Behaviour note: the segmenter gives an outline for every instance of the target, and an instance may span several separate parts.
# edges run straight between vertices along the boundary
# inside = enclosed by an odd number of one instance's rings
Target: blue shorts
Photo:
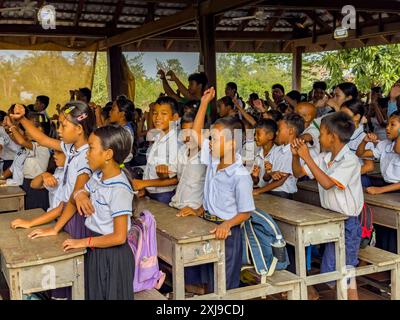
[[[346,262],[346,266],[357,266],[359,262],[358,259],[359,247],[360,249],[361,235],[362,233],[360,223],[358,217],[349,217],[345,223],[345,240]],[[323,254],[321,266],[321,273],[331,272],[336,270],[335,251],[335,247],[334,243],[327,243],[325,246],[324,254]]]

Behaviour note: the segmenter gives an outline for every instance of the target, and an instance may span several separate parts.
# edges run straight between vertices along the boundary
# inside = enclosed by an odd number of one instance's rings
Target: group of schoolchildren
[[[233,82],[227,84],[224,97],[217,101],[217,120],[212,107],[216,91],[209,87],[204,73],[191,74],[187,88],[172,71],[159,71],[165,92],[150,107],[149,112],[142,114],[127,97],[121,95],[103,108],[90,102],[90,91],[80,89],[76,98],[60,108],[57,118],[57,137],[50,134],[49,118],[45,112],[49,100],[39,96],[33,111],[20,104],[13,105],[2,117],[3,124],[0,128],[0,154],[6,167],[0,183],[22,186],[27,194],[26,208],[44,208],[46,213],[30,221],[19,219],[12,222],[11,228],[32,228],[56,220],[52,227],[36,229],[29,234],[30,239],[55,235],[64,230],[72,236],[63,243],[63,249],[88,248],[85,258],[85,293],[87,299],[133,299],[134,257],[127,241],[134,205],[134,196],[150,198],[176,208],[178,217],[198,216],[215,224],[210,232],[225,240],[226,275],[227,289],[239,288],[242,252],[241,225],[255,209],[254,198],[265,192],[291,200],[296,192],[298,179],[317,179],[322,207],[347,215],[345,232],[346,265],[356,266],[362,231],[358,219],[364,203],[363,185],[370,194],[400,191],[400,81],[394,85],[384,107],[378,88],[373,89],[369,103],[361,102],[356,85],[342,82],[328,95],[324,82],[316,82],[311,93],[305,98],[295,90],[285,95],[283,86],[277,84],[272,87],[272,100],[267,92],[264,100],[259,99],[257,94],[251,94],[247,109]],[[185,268],[186,290],[196,293],[213,291],[213,264]],[[335,270],[334,245],[326,244],[322,256],[321,273]],[[142,178],[130,175],[138,164],[138,148],[148,146]],[[373,185],[366,174],[374,169],[374,159],[379,160],[383,181],[379,186]],[[348,298],[357,299],[356,283],[352,280]],[[53,298],[68,297],[71,293],[54,290],[50,293]],[[378,137],[379,130],[386,125],[386,138]],[[49,158],[57,168],[48,170]],[[179,88],[176,93],[170,85],[171,80]]]

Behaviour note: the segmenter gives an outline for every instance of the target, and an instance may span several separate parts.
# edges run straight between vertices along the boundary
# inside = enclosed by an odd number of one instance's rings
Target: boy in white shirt
[[[347,145],[355,129],[354,123],[348,115],[342,112],[338,112],[326,116],[322,119],[320,131],[320,143],[322,151],[317,158],[312,157],[304,141],[300,139],[296,139],[291,146],[293,157],[293,173],[298,178],[306,175],[317,180],[321,204],[325,208],[349,216],[345,223],[346,265],[354,267],[358,265],[358,254],[361,238],[361,229],[358,216],[362,210],[364,201],[361,179],[361,165],[356,155],[351,151]],[[325,244],[325,250],[322,258],[321,273],[335,271],[335,248],[333,243]],[[357,300],[358,296],[355,278],[351,280],[348,292],[349,300]],[[306,163],[303,167],[300,162],[300,158]]]

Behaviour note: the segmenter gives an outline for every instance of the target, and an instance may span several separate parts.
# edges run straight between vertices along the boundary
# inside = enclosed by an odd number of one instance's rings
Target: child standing
[[[324,208],[344,214],[348,216],[345,225],[346,265],[355,267],[358,263],[358,254],[361,238],[361,229],[358,217],[363,207],[364,200],[361,182],[361,166],[357,157],[347,145],[355,129],[352,119],[346,113],[338,112],[322,118],[320,134],[320,143],[322,151],[318,157],[312,158],[305,142],[297,138],[290,147],[293,155],[293,173],[298,178],[306,175],[317,180],[321,204]],[[333,243],[325,244],[325,250],[322,258],[321,273],[335,271],[335,248]],[[348,294],[349,299],[354,300],[358,299],[356,282],[354,278],[349,285]],[[305,162],[305,166],[301,165],[300,158]]]
[[[151,199],[159,201],[168,205],[175,192],[177,181],[176,177],[177,169],[177,156],[179,147],[178,142],[178,133],[174,123],[178,118],[178,104],[172,97],[160,97],[156,102],[152,111],[151,109],[153,123],[156,130],[152,130],[155,132],[154,142],[148,152],[147,159],[147,163],[144,171],[143,180],[134,179],[133,184],[136,191],[145,189]]]
[[[306,102],[302,102],[296,105],[296,113],[303,117],[304,121],[304,126],[305,128],[300,138],[306,142],[312,156],[315,157],[320,153],[319,136],[319,130],[315,121],[314,121],[316,117],[317,113],[317,109],[312,103]]]
[[[231,289],[239,286],[241,265],[242,247],[240,224],[250,218],[250,212],[255,209],[252,193],[252,180],[249,173],[242,163],[237,147],[240,147],[241,141],[235,141],[235,130],[241,131],[242,125],[235,118],[229,117],[217,120],[211,129],[211,140],[206,139],[202,140],[202,131],[208,103],[215,97],[215,91],[213,87],[205,92],[194,123],[193,129],[199,139],[199,146],[201,146],[201,156],[202,162],[208,165],[205,179],[204,196],[203,206],[197,210],[192,210],[191,214],[201,216],[217,225],[210,231],[215,234],[217,239],[225,239],[226,279],[226,288]],[[186,283],[208,285],[208,290],[213,291],[213,264],[187,268],[185,273]]]

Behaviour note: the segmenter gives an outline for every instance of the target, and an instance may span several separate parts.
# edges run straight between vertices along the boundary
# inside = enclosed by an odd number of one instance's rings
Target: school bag
[[[277,235],[281,235],[279,228],[270,215],[263,211],[256,208],[251,214],[250,218],[242,224],[241,229],[242,233],[243,249],[242,262],[243,266],[242,269],[246,269],[250,265],[254,266],[256,273],[262,276],[271,276],[275,270],[285,270],[289,264],[289,258],[285,247],[285,261],[280,262],[274,257],[271,244],[275,241]]]
[[[364,203],[362,212],[359,216],[359,220],[362,232],[360,246],[361,250],[362,249],[366,248],[368,245],[375,246],[375,231],[373,225],[373,209],[369,207]]]
[[[128,233],[128,242],[134,255],[135,263],[135,268],[133,284],[134,293],[155,288],[160,289],[165,279],[165,274],[159,270],[157,251],[156,228],[156,222],[153,215],[148,210],[144,210],[137,219],[133,219],[131,228]]]

